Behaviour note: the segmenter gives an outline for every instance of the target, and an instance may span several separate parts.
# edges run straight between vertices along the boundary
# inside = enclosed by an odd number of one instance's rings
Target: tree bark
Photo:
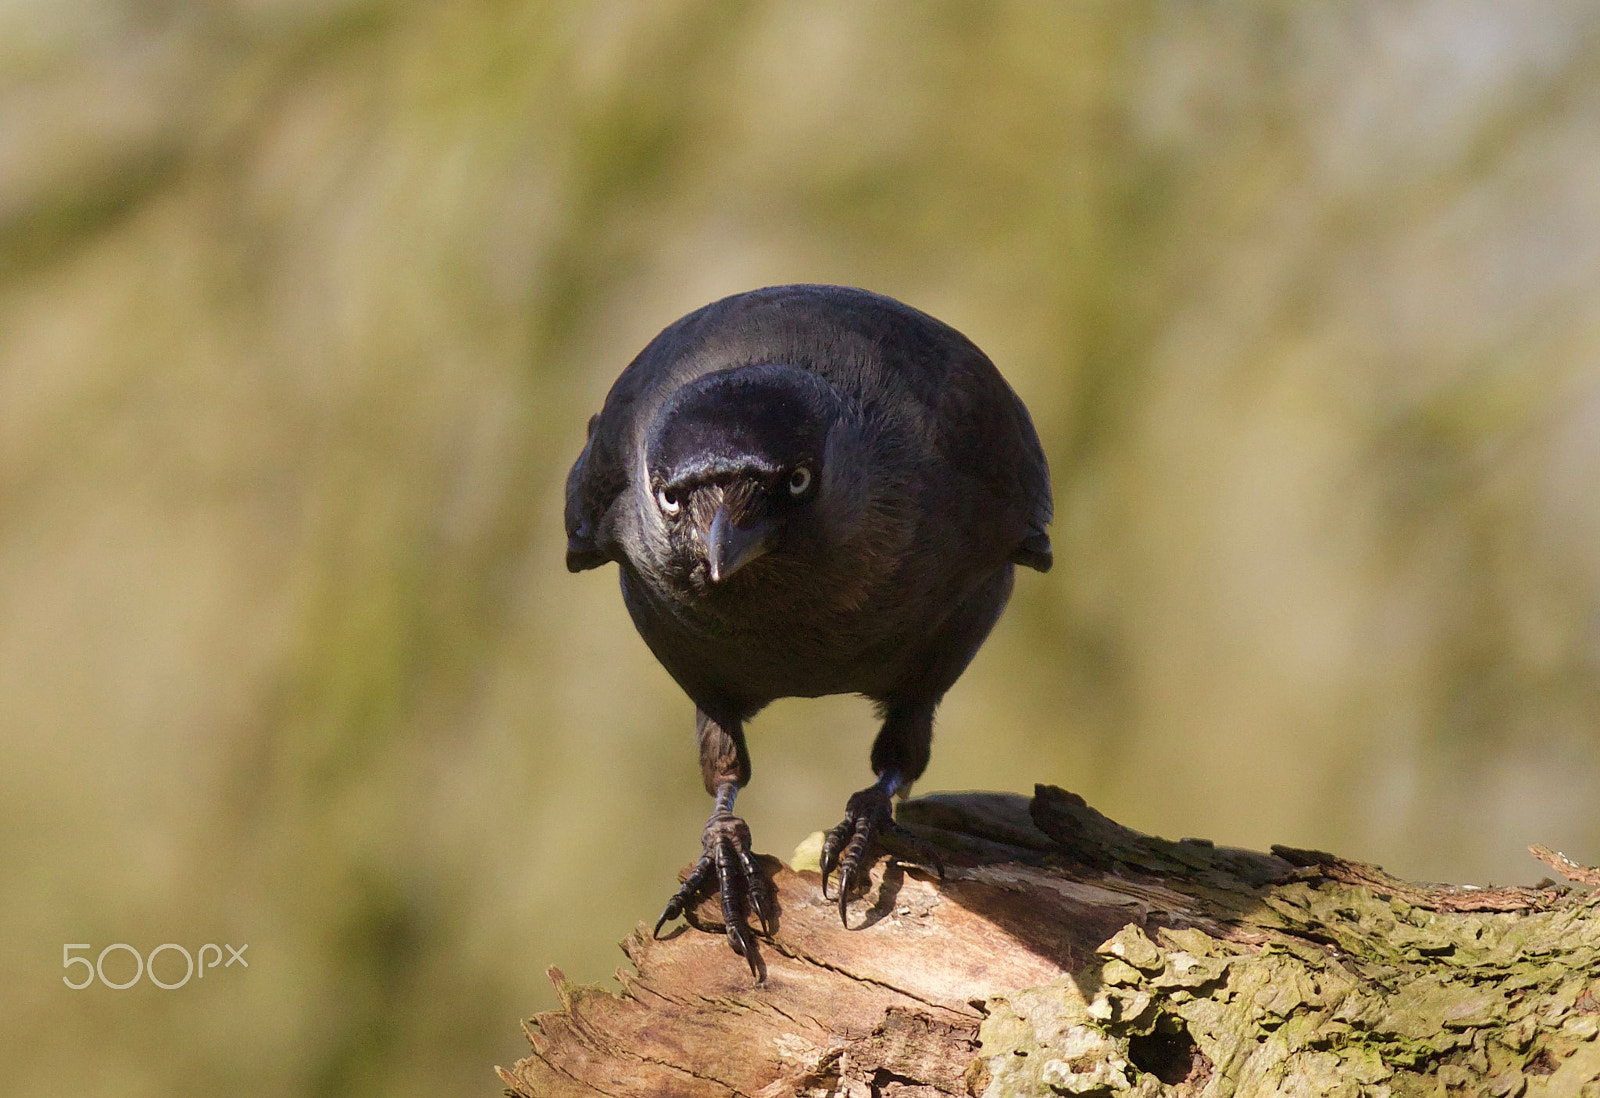
[[[1277,847],[1269,854],[1149,837],[1117,825],[1063,790],[1040,785],[1033,798],[1000,794],[936,795],[903,804],[899,818],[945,853],[946,879],[885,860],[846,928],[820,890],[814,850],[793,869],[766,858],[779,915],[762,947],[760,984],[725,943],[716,904],[702,904],[689,928],[656,942],[642,927],[623,945],[634,970],[619,972],[622,994],[570,984],[552,968],[563,1005],[526,1025],[534,1052],[501,1075],[513,1097],[818,1096],[905,1098],[1034,1095],[1389,1095],[1600,1096],[1600,893],[1549,882],[1529,888],[1418,885],[1327,854]],[[1534,854],[1575,880],[1596,883],[1595,872],[1538,847]]]

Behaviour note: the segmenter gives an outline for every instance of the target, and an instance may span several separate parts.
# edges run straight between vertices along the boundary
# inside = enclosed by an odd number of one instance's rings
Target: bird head
[[[664,404],[652,420],[645,447],[648,526],[656,531],[659,553],[675,570],[686,571],[704,588],[721,586],[755,561],[772,554],[782,557],[802,552],[817,530],[816,508],[824,494],[824,465],[831,427],[839,420],[840,400],[827,383],[808,371],[784,365],[753,365],[710,373],[685,384]]]

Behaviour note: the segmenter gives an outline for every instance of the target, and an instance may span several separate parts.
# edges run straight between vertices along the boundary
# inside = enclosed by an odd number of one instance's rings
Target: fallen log
[[[1278,847],[1268,854],[1154,837],[1119,826],[1062,789],[1039,785],[1033,798],[1002,794],[935,795],[904,803],[899,818],[945,854],[946,879],[885,860],[845,930],[816,873],[816,841],[796,852],[795,869],[766,858],[778,914],[772,936],[761,941],[762,982],[726,947],[715,903],[702,904],[688,929],[654,941],[643,926],[623,944],[633,969],[618,972],[622,993],[572,985],[551,969],[563,1005],[524,1024],[533,1052],[501,1075],[509,1095],[526,1098],[801,1095],[900,1098],[1033,1095],[1253,1096],[1266,1094],[1600,1096],[1600,893],[1569,885],[1499,888],[1416,884],[1329,854]],[[1534,854],[1573,880],[1595,883],[1595,871],[1539,847]]]

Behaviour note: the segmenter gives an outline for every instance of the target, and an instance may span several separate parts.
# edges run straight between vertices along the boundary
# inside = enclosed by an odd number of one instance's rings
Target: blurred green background
[[[517,1020],[554,1003],[543,968],[602,981],[622,959],[614,943],[660,909],[708,811],[692,747],[692,709],[631,630],[611,570],[572,577],[563,569],[562,479],[613,377],[661,326],[712,298],[768,283],[829,280],[885,291],[958,326],[989,352],[1031,407],[1055,472],[1057,569],[1020,576],[1011,611],[944,707],[925,790],[1066,785],[1124,823],[1166,835],[1325,847],[1425,880],[1535,881],[1530,841],[1600,858],[1600,8],[1585,2],[629,3],[4,0],[0,12],[0,1055],[11,1095],[490,1095],[524,1047]],[[755,782],[740,803],[761,849],[785,855],[868,781],[869,707],[835,699],[777,704],[752,727]],[[175,991],[62,987],[62,944],[248,943],[247,960]]]

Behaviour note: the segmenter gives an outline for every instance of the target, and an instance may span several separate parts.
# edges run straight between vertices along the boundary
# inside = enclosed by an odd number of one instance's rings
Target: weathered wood
[[[765,980],[757,984],[723,939],[716,905],[702,904],[689,928],[656,942],[641,928],[624,945],[634,971],[619,972],[622,994],[571,985],[552,968],[563,1005],[526,1026],[534,1052],[501,1075],[513,1096],[891,1096],[1081,1094],[1195,1095],[1374,1094],[1600,1095],[1600,895],[1563,886],[1498,889],[1413,884],[1331,855],[1281,848],[1267,854],[1149,837],[1117,825],[1063,790],[1041,785],[1032,799],[995,793],[929,797],[902,805],[901,819],[946,852],[946,881],[887,862],[879,865],[847,931],[798,851],[795,870],[767,858],[779,914],[772,936],[761,943]],[[1540,851],[1538,856],[1576,879],[1596,872]]]

